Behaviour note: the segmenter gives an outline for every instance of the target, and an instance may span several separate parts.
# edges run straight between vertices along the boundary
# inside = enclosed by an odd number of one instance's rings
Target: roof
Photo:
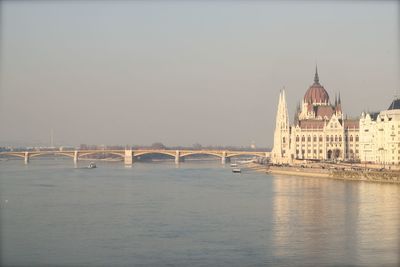
[[[334,113],[332,106],[328,105],[326,106],[316,106],[316,112],[315,112],[317,117],[319,116],[323,117],[322,118],[326,116],[326,117],[331,118]]]
[[[345,119],[344,122],[344,127],[347,128],[359,128],[359,120],[357,119]]]
[[[393,101],[389,107],[388,110],[391,110],[400,109],[400,98],[398,98],[394,100]]]
[[[374,112],[369,114],[372,120],[376,120],[379,114],[379,112]]]
[[[315,120],[309,119],[307,120],[300,120],[299,123],[299,127],[303,129],[309,128],[312,129],[323,129],[325,122],[322,120]]]
[[[314,83],[313,85],[309,87],[304,96],[304,102],[309,103],[313,103],[311,104],[318,103],[328,103],[329,101],[329,96],[327,92],[324,88],[323,86],[318,83]]]

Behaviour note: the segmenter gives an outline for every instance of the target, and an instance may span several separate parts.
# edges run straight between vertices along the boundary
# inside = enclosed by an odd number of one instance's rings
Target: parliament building
[[[317,68],[314,77],[314,82],[307,90],[295,114],[294,123],[290,126],[286,101],[285,90],[280,91],[276,122],[276,127],[274,135],[274,146],[272,152],[272,161],[275,163],[290,163],[294,160],[352,160],[356,161],[360,159],[359,140],[359,119],[348,119],[344,118],[340,96],[335,98],[334,103],[332,105],[328,92],[320,83]]]
[[[295,114],[294,123],[290,125],[286,101],[285,90],[280,91],[274,137],[274,144],[271,157],[273,163],[282,164],[286,163],[290,164],[297,160],[347,161],[383,164],[391,165],[400,164],[400,97],[395,98],[387,110],[375,113],[362,113],[359,119],[346,119],[343,113],[340,95],[336,97],[332,105],[328,92],[320,83],[317,68],[316,70],[313,83],[306,92]]]

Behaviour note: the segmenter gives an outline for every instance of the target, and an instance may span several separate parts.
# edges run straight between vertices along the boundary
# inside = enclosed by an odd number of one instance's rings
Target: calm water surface
[[[0,162],[1,247],[0,262],[2,266],[43,266],[48,265],[71,266],[400,266],[400,185],[395,185],[269,175],[252,172],[233,174],[228,167],[222,167],[218,162],[186,162],[177,167],[172,163],[137,163],[131,168],[124,167],[122,163],[98,163],[98,169],[85,169],[86,162],[75,168],[71,160],[33,160],[27,166],[18,160]]]

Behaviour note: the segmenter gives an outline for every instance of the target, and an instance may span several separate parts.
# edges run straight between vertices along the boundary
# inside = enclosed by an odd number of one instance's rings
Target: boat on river
[[[241,173],[241,169],[239,168],[233,168],[232,171],[234,173]]]
[[[96,168],[97,167],[95,163],[94,162],[90,162],[90,164],[88,166],[89,169]]]

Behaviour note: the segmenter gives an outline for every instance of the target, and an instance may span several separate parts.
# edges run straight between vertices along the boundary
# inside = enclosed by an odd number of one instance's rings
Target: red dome
[[[322,86],[318,83],[314,83],[306,92],[304,96],[304,102],[309,103],[313,103],[311,104],[318,103],[329,103],[329,96],[327,92],[324,88],[323,86]]]
[[[304,96],[304,102],[313,104],[318,103],[329,103],[329,96],[327,92],[321,84],[320,86],[317,68],[316,69],[314,80],[314,84],[311,86],[309,88],[306,92]]]

